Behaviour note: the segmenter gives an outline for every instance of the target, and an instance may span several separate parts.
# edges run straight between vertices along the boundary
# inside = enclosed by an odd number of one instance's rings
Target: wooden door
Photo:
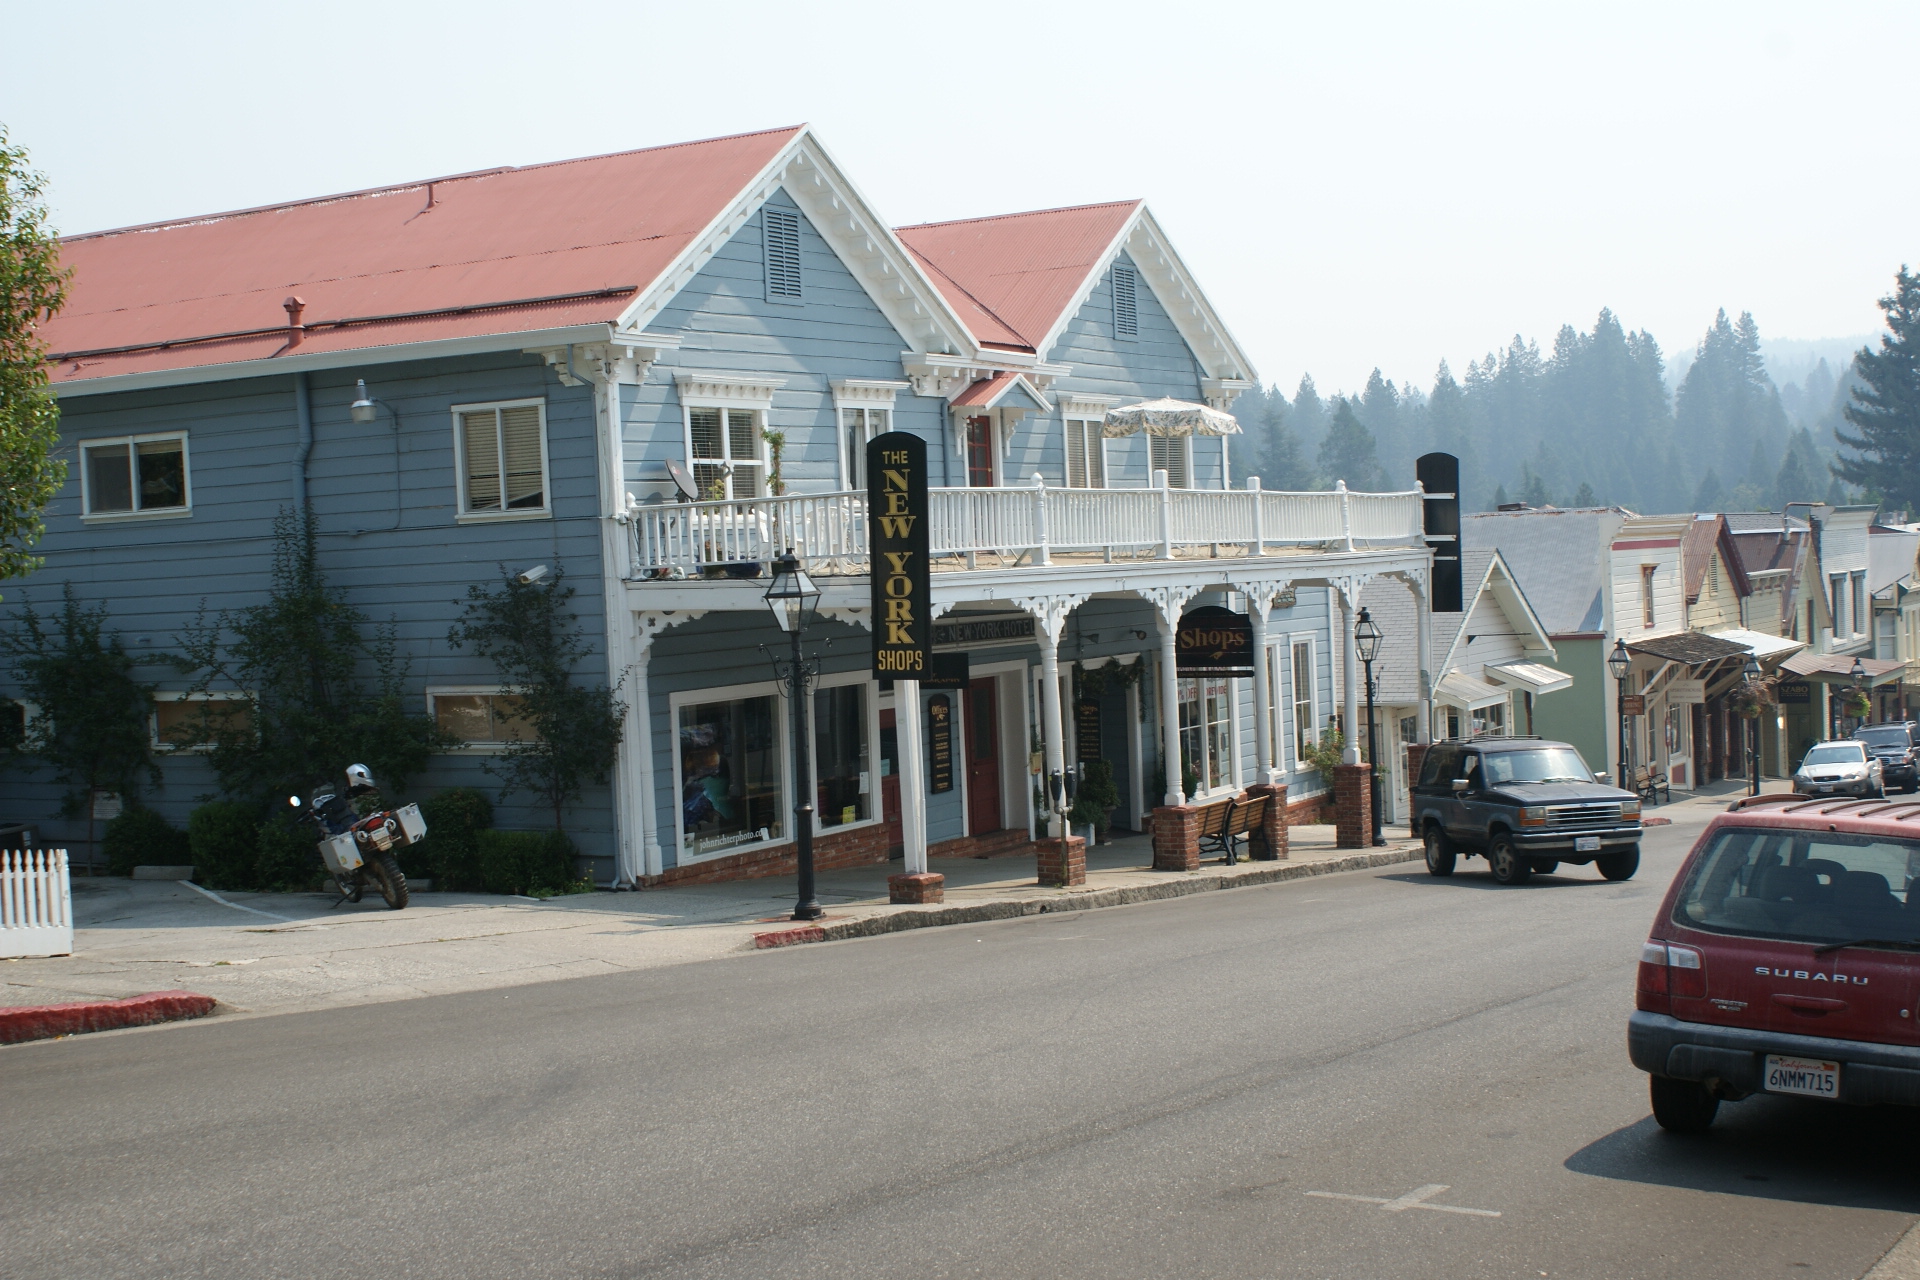
[[[895,711],[890,708],[880,712],[880,741],[881,802],[890,859],[904,857],[904,839],[899,779],[898,750]]]
[[[966,724],[969,833],[978,835],[1003,829],[998,741],[997,680],[993,676],[970,681],[967,692]]]
[[[994,487],[993,436],[991,418],[987,416],[970,416],[966,422],[966,445],[969,487]]]

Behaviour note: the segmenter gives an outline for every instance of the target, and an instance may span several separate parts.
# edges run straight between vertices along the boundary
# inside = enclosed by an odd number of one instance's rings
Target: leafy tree
[[[1379,463],[1375,438],[1356,414],[1351,399],[1337,396],[1326,436],[1319,448],[1317,460],[1320,472],[1331,481],[1344,480],[1349,490],[1376,491],[1384,488],[1385,480]]]
[[[1864,347],[1853,360],[1861,385],[1854,388],[1843,413],[1857,433],[1840,432],[1839,443],[1855,455],[1841,454],[1831,466],[1836,479],[1874,491],[1892,506],[1920,510],[1920,279],[1903,264],[1897,272],[1895,292],[1879,300],[1889,331],[1881,337],[1879,351]]]
[[[37,760],[54,769],[56,781],[67,789],[62,799],[62,816],[87,815],[89,847],[94,841],[92,796],[98,791],[118,794],[131,805],[143,777],[151,787],[160,785],[160,772],[151,757],[150,720],[154,687],[136,677],[137,660],[127,653],[118,634],[108,629],[106,607],[81,604],[67,585],[59,614],[45,619],[27,602],[14,629],[0,635],[0,649],[8,658],[23,701],[38,712],[27,723],[20,749],[28,754],[30,768]]]
[[[40,560],[27,552],[44,531],[40,513],[65,482],[65,463],[51,456],[58,443],[59,406],[48,386],[46,347],[39,330],[65,303],[70,272],[58,267],[58,243],[48,224],[44,177],[28,168],[25,149],[12,145],[4,126],[0,126],[0,578],[22,577],[39,567]]]
[[[181,743],[210,745],[210,761],[227,793],[260,806],[339,775],[349,763],[367,763],[384,790],[397,791],[426,764],[431,753],[452,743],[426,715],[407,712],[403,696],[407,667],[398,650],[395,624],[372,627],[365,616],[329,588],[317,562],[313,513],[283,509],[276,519],[272,588],[265,602],[209,622],[203,614],[182,638],[183,668],[200,674],[193,693],[244,692],[246,698],[205,698],[194,703],[198,713],[181,731]]]
[[[564,583],[563,571],[531,584],[502,568],[499,588],[472,585],[462,617],[449,631],[449,642],[455,647],[466,647],[495,664],[510,695],[519,699],[521,717],[536,736],[507,741],[503,766],[494,771],[503,781],[502,796],[521,789],[538,797],[552,809],[556,829],[564,830],[564,811],[589,783],[605,783],[617,760],[626,707],[608,686],[576,684],[573,671],[591,650],[575,616],[565,607],[576,591]]]

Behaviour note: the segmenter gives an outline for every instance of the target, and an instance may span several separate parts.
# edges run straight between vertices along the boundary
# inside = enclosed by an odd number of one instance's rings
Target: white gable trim
[[[1037,347],[1042,357],[1049,355],[1124,248],[1202,367],[1203,378],[1219,384],[1205,388],[1210,401],[1226,399],[1215,407],[1225,409],[1235,395],[1258,382],[1257,373],[1143,202],[1120,230]]]
[[[1464,599],[1460,627],[1451,640],[1438,670],[1445,672],[1453,670],[1457,654],[1464,641],[1474,613],[1483,597],[1491,593],[1497,608],[1520,635],[1524,651],[1531,657],[1556,658],[1557,654],[1544,628],[1499,552],[1495,550],[1481,579],[1470,595]]]
[[[776,190],[783,188],[909,346],[918,350],[972,354],[976,345],[964,324],[901,243],[821,145],[810,129],[802,129],[654,281],[645,286],[619,320],[620,329],[642,329],[655,320],[733,236],[737,234]]]

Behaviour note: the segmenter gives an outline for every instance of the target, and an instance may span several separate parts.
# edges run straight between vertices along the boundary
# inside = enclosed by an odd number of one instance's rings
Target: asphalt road
[[[1730,1106],[1706,1139],[1674,1139],[1655,1128],[1623,1044],[1638,944],[1696,823],[1653,834],[1639,880],[1611,886],[1585,870],[1498,890],[1476,859],[1451,881],[1432,881],[1416,864],[1124,908],[793,949],[631,974],[302,1014],[229,1019],[0,1049],[0,1273],[10,1277],[961,1277],[1859,1277],[1920,1212],[1914,1118],[1772,1098]]]

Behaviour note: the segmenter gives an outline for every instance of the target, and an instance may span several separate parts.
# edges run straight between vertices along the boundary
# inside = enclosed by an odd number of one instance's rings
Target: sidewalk
[[[214,996],[227,1012],[283,1012],[524,985],[567,977],[646,969],[753,951],[756,935],[793,930],[791,876],[615,894],[604,892],[546,900],[426,892],[400,913],[370,902],[327,909],[332,895],[208,894],[184,883],[82,878],[73,882],[77,953],[71,957],[0,961],[0,1006],[39,1005],[181,988]],[[1386,849],[1336,850],[1333,826],[1292,827],[1288,861],[1206,865],[1194,873],[1155,872],[1148,838],[1136,835],[1088,851],[1086,887],[1058,890],[1037,885],[1033,857],[934,860],[932,869],[947,876],[945,904],[898,907],[887,902],[886,878],[899,863],[820,873],[817,896],[829,915],[807,942],[1043,912],[1090,909],[1418,859],[1420,846],[1390,827]]]

